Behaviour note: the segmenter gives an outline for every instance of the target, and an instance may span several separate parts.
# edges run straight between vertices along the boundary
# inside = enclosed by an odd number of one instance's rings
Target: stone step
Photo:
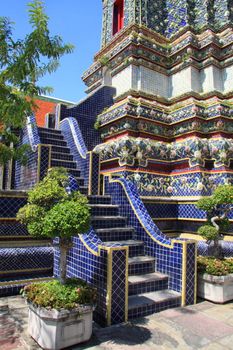
[[[134,232],[134,228],[132,227],[124,227],[120,228],[112,228],[96,229],[96,232],[99,237],[101,240],[106,242],[109,241],[113,241],[132,240],[133,238]]]
[[[91,214],[94,216],[111,216],[118,215],[119,207],[118,205],[106,204],[89,204],[89,205],[91,209]]]
[[[29,236],[21,240],[17,240],[16,238],[13,240],[0,240],[0,248],[17,248],[34,247],[42,247],[51,246],[51,240],[43,240],[33,239]]]
[[[92,204],[111,204],[111,196],[107,195],[106,196],[100,195],[89,195],[88,198],[89,203]]]
[[[54,252],[52,247],[44,246],[26,246],[20,247],[0,248],[0,278],[7,277],[17,274],[19,276],[23,274],[32,274],[33,272],[37,272],[52,271],[53,265],[53,260]]]
[[[40,139],[41,143],[44,144],[52,145],[56,146],[60,146],[67,147],[67,142],[63,140],[57,139],[51,139],[45,138],[41,136]]]
[[[51,139],[64,140],[64,138],[62,134],[60,133],[61,134],[57,133],[52,133],[49,131],[50,132],[44,131],[39,131],[40,140],[41,138],[49,140],[48,141],[47,140],[48,144]]]
[[[11,296],[19,294],[20,290],[26,285],[33,282],[42,282],[49,281],[53,279],[52,273],[41,273],[36,276],[32,275],[30,275],[23,277],[15,276],[14,278],[6,279],[3,281],[1,278],[0,287],[0,297]]]
[[[52,152],[57,153],[55,152],[62,154],[70,154],[70,148],[65,146],[60,146],[52,145],[52,149],[51,147]]]
[[[61,130],[49,128],[42,127],[38,127],[39,133],[41,132],[42,133],[47,133],[56,134],[60,135],[61,134]]]
[[[135,256],[137,257],[129,258],[129,275],[134,275],[147,274],[155,272],[155,258],[150,256]]]
[[[132,319],[142,317],[171,308],[178,307],[181,305],[181,294],[177,292],[168,289],[166,290],[162,290],[133,296],[129,296],[128,301],[128,320]]]
[[[158,272],[154,272],[152,273],[129,276],[128,280],[129,284],[129,295],[135,295],[139,294],[152,292],[154,291],[163,290],[168,288],[168,276],[164,274]]]
[[[127,219],[126,217],[118,216],[92,216],[91,219],[92,226],[96,229],[103,228],[123,227],[125,227],[126,223],[127,223]]]
[[[52,150],[51,154],[51,158],[54,159],[58,159],[62,160],[73,161],[73,156],[71,154],[58,152],[53,152]]]
[[[18,222],[19,221],[16,221],[15,217],[12,218],[7,220],[3,220],[1,217],[0,224],[0,240],[7,239],[13,237],[24,237],[28,235],[28,233],[26,227]],[[13,213],[13,215],[16,215],[16,213]]]
[[[54,167],[63,167],[67,169],[67,170],[72,169],[76,169],[77,167],[77,163],[75,161],[71,161],[58,159],[53,159],[52,157],[51,162],[51,166]]]
[[[143,241],[135,240],[126,240],[124,241],[114,241],[104,242],[106,246],[111,246],[115,245],[124,246],[128,246],[129,248],[129,257],[141,256],[144,255],[144,243]]]
[[[75,177],[80,177],[81,175],[81,174],[80,170],[74,169],[67,169],[68,173],[74,176]]]

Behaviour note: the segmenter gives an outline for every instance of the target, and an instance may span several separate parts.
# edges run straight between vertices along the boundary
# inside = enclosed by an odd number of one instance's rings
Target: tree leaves
[[[9,149],[12,136],[15,128],[22,128],[25,124],[26,116],[31,115],[35,109],[35,99],[38,95],[52,92],[50,87],[42,87],[38,85],[38,80],[47,74],[55,72],[59,65],[59,59],[65,54],[73,52],[73,45],[68,44],[64,44],[62,39],[59,35],[51,36],[48,26],[49,17],[45,14],[44,7],[44,1],[34,0],[28,4],[29,20],[33,30],[23,39],[14,39],[12,23],[7,17],[0,17],[0,126],[0,142],[1,150],[5,154],[0,156],[0,164],[3,164],[13,157],[18,159],[22,159],[22,147],[20,152],[15,149]],[[15,139],[14,142],[16,145],[19,139]],[[18,158],[19,152],[21,156]]]

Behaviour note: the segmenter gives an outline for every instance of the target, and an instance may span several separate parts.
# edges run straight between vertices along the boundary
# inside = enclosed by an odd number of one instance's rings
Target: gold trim
[[[38,278],[32,279],[25,279],[17,281],[12,281],[4,282],[0,282],[0,286],[6,286],[10,284],[12,282],[14,286],[15,285],[22,284],[26,283],[25,284],[33,282],[38,282],[49,281],[54,279],[54,277],[46,277],[44,278],[40,278],[36,279]]]
[[[43,145],[39,144],[38,147],[37,162],[38,162],[37,165],[37,184],[40,180],[40,176],[41,160],[41,146]]]
[[[194,289],[194,304],[198,303],[197,302],[197,255],[198,257],[197,245],[195,245],[195,274]]]
[[[111,314],[112,300],[111,302],[112,296],[112,250],[110,250],[109,252],[108,250],[107,263],[107,294],[106,298],[107,316],[107,325],[110,326],[111,324]]]
[[[100,175],[101,167],[100,158],[98,155],[98,195],[102,194],[101,193],[101,173]]]
[[[152,218],[153,221],[175,221],[173,220],[180,221],[186,221],[201,222],[205,222],[208,220],[206,219],[187,218]]]
[[[90,152],[88,152],[90,157],[89,160],[89,173],[88,188],[88,195],[91,195],[92,193],[92,182],[93,166],[93,154],[91,150]]]
[[[27,194],[25,192],[25,195],[21,195],[7,194],[7,191],[9,194],[9,191],[6,190],[6,194],[1,194],[0,192],[0,198],[27,198]],[[4,189],[3,191],[5,191]]]
[[[186,304],[186,287],[187,269],[187,242],[185,242],[183,243],[182,256],[182,294],[181,292],[182,297],[181,302],[181,306],[185,306]]]
[[[52,270],[52,267],[48,268],[50,267],[46,268],[44,268],[26,269],[12,270],[2,271],[0,269],[0,275],[4,274],[5,275],[11,273],[29,272],[33,272],[37,271],[36,272]]]
[[[125,282],[125,287],[126,285],[125,292],[125,322],[128,322],[128,299],[129,289],[128,285],[129,271],[129,247],[127,247],[126,252],[126,265]]]

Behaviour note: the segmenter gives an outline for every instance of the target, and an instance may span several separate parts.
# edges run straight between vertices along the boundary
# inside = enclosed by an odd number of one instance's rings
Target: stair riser
[[[146,306],[140,307],[135,308],[128,311],[128,319],[130,320],[132,319],[146,316],[159,312],[172,308],[178,307],[181,305],[181,301],[180,297],[178,297],[176,298],[169,299],[166,301],[158,302],[158,303]]]
[[[76,169],[77,165],[75,162],[72,162],[60,160],[61,161],[52,159],[51,162],[51,166],[54,167],[65,167],[67,169]]]
[[[0,220],[0,238],[3,237],[8,237],[10,238],[12,236],[27,236],[28,234],[26,227],[15,221],[1,222]]]
[[[56,152],[61,154],[65,154],[69,155],[70,153],[70,149],[68,147],[58,146],[52,145],[52,152],[56,153]]]
[[[52,145],[59,146],[67,147],[67,145],[66,141],[59,140],[55,140],[51,139],[49,140],[45,138],[40,137],[42,138],[40,138],[42,144],[48,144]]]
[[[80,177],[81,174],[79,170],[73,169],[67,169],[69,174],[73,175],[75,177]]]
[[[149,281],[135,284],[129,284],[129,295],[136,295],[144,293],[152,292],[162,290],[164,290],[168,288],[168,279],[164,279],[164,280],[153,281]]]
[[[8,274],[14,274],[18,271],[19,276],[21,270],[25,271],[26,270],[48,269],[52,269],[53,265],[53,248],[45,247],[36,247],[38,248],[31,247],[23,248],[0,248],[0,278],[7,277]],[[9,271],[9,273],[6,272]]]
[[[132,240],[133,238],[133,232],[118,232],[116,231],[114,232],[98,233],[98,237],[103,241],[106,242],[111,241],[115,241]]]
[[[107,197],[101,196],[103,197],[88,196],[88,200],[90,204],[111,204],[111,197]]]
[[[126,224],[126,220],[120,219],[115,220],[115,219],[113,220],[92,220],[92,225],[95,229],[102,228],[109,228],[120,227],[124,227]]]
[[[40,138],[47,139],[49,144],[49,141],[55,139],[60,140],[64,140],[64,139],[63,135],[60,134],[46,133],[43,132],[43,133],[40,132],[39,134]]]
[[[144,245],[142,244],[143,245],[139,245],[129,246],[129,257],[141,256],[144,255]]]
[[[115,208],[107,207],[107,204],[106,207],[100,207],[102,208],[96,207],[91,207],[91,214],[94,216],[113,216],[118,215],[119,208]]]
[[[61,135],[61,130],[56,129],[46,128],[39,127],[38,130],[39,128],[39,133],[46,133],[58,135]]]
[[[52,152],[51,158],[53,159],[57,159],[69,161],[73,161],[73,156],[69,154],[58,153]]]
[[[154,262],[149,262],[147,263],[143,262],[139,262],[141,263],[130,264],[129,267],[129,275],[139,275],[144,274],[151,273],[155,272],[155,266]]]

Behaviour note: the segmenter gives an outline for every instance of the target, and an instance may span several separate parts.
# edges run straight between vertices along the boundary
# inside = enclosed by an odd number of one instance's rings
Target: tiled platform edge
[[[146,209],[138,194],[138,191],[133,183],[123,178],[110,179],[106,176],[105,179],[106,193],[111,193],[114,204],[118,204],[120,207],[120,213],[124,213],[128,218],[128,224],[134,227],[136,232],[136,238],[143,241],[145,245],[145,250],[148,255],[156,257],[157,264],[156,267],[157,271],[167,274],[169,277],[169,288],[175,291],[182,293],[182,305],[188,305],[196,302],[196,257],[197,251],[196,242],[189,240],[170,240],[160,231],[151,218]]]
[[[16,220],[16,215],[19,208],[26,204],[27,196],[25,192],[13,191],[0,191],[0,296],[4,296],[18,294],[20,289],[27,283],[32,280],[44,279],[51,278],[53,273],[53,248],[50,246],[48,241],[40,240],[35,240],[29,237],[26,228],[18,222]]]
[[[92,228],[87,234],[81,235],[77,238],[73,238],[74,247],[70,250],[68,258],[68,277],[75,277],[82,278],[98,288],[98,296],[97,305],[94,314],[94,319],[100,324],[104,326],[123,322],[127,320],[128,284],[128,267],[127,263],[128,255],[128,248],[120,246],[105,247]],[[58,270],[59,262],[59,250],[55,249],[55,257],[54,274],[56,278],[59,274]]]

